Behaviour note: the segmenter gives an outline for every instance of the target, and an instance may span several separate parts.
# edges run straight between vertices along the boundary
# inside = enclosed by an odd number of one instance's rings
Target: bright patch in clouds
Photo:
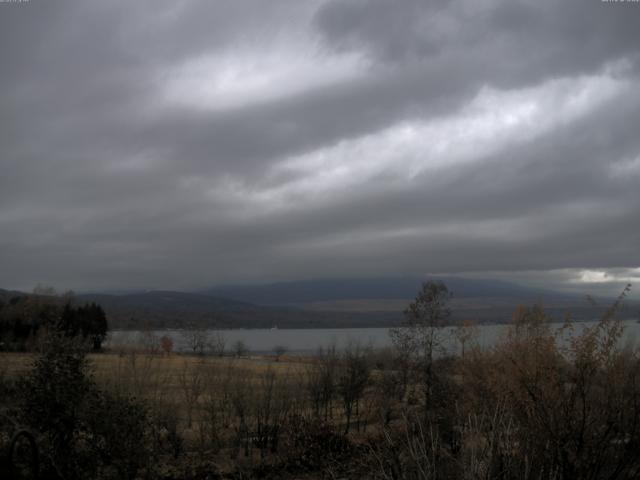
[[[587,283],[600,283],[613,281],[613,279],[606,271],[583,270],[580,274],[577,280],[578,282]]]
[[[640,268],[636,268],[634,269],[627,269],[623,272],[619,272],[604,270],[584,270],[580,271],[578,276],[575,280],[576,283],[631,283],[640,282]]]
[[[238,189],[241,182],[234,183],[233,195],[264,207],[266,201],[272,207],[276,204],[286,208],[301,207],[300,199],[309,202],[333,200],[337,197],[325,195],[346,192],[373,181],[379,176],[384,177],[386,185],[392,188],[394,184],[400,188],[427,172],[434,173],[429,178],[437,180],[438,171],[480,161],[513,146],[533,140],[561,126],[578,120],[602,105],[625,93],[631,87],[627,81],[616,79],[605,73],[599,75],[552,80],[532,88],[508,91],[483,88],[469,104],[454,115],[433,120],[404,122],[375,133],[348,140],[279,162],[272,169],[270,178],[275,187]],[[287,179],[278,184],[278,178]]]
[[[163,89],[164,96],[170,103],[209,110],[221,110],[245,107],[250,105],[273,101],[303,93],[310,90],[348,81],[362,74],[368,66],[363,56],[353,53],[347,53],[339,55],[329,55],[315,44],[305,39],[289,39],[278,45],[255,45],[226,50],[222,53],[202,56],[188,60],[168,73]]]

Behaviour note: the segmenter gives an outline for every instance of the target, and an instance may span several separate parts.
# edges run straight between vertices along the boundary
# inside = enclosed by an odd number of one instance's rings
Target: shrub
[[[98,389],[89,371],[84,348],[75,341],[59,333],[50,335],[45,341],[42,352],[35,362],[33,368],[19,383],[20,421],[42,435],[41,448],[49,475],[66,479],[87,478],[134,478],[138,470],[145,465],[148,458],[145,437],[147,418],[144,406],[135,400],[110,395]]]

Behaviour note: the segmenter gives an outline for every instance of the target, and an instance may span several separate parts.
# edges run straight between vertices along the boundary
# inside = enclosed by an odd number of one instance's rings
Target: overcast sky
[[[617,289],[620,282],[640,279],[640,3],[593,0],[462,0],[458,1],[378,0],[170,0],[31,0],[25,3],[0,3],[0,287],[29,289],[39,283],[80,290],[103,288],[190,288],[226,284],[333,277],[362,277],[443,273],[491,277],[562,288]]]

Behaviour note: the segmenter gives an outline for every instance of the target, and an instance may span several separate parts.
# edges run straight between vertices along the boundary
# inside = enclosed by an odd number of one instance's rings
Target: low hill
[[[111,294],[83,294],[76,297],[76,302],[95,302],[103,306],[108,316],[112,328],[180,328],[194,326],[201,326],[211,328],[270,328],[274,326],[281,328],[317,328],[366,327],[396,324],[401,318],[400,312],[377,312],[372,314],[365,312],[315,312],[289,306],[265,306],[198,293],[167,291],[148,291],[150,292],[115,295]]]
[[[399,324],[403,317],[402,312],[417,293],[421,282],[418,278],[404,277],[399,278],[303,281],[265,285],[220,287],[197,292],[159,291],[120,293],[88,293],[77,295],[74,301],[80,303],[96,302],[105,309],[111,328],[117,329],[162,328],[182,328],[196,325],[211,328],[305,328],[386,327]],[[446,283],[453,295],[451,302],[453,320],[472,319],[480,323],[508,323],[517,305],[540,303],[556,320],[561,321],[568,313],[577,320],[590,320],[599,317],[612,300],[601,300],[602,307],[596,308],[587,303],[584,296],[563,294],[533,289],[510,283],[491,280],[452,278],[440,278]],[[0,301],[5,301],[14,296],[28,294],[0,289]],[[630,304],[622,314],[628,318],[634,317],[638,309],[638,304]]]

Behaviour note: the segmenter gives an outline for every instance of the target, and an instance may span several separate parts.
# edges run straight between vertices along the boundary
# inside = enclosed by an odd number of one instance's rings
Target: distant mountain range
[[[225,286],[202,290],[204,294],[226,297],[261,305],[297,305],[318,302],[337,301],[354,299],[369,300],[392,299],[411,299],[415,297],[424,279],[417,277],[390,277],[388,278],[358,279],[330,279],[275,283],[264,285],[236,286]],[[538,300],[539,298],[556,299],[576,298],[575,295],[560,294],[556,292],[534,289],[503,281],[483,279],[471,279],[456,277],[440,277],[436,279],[443,281],[455,298],[484,297],[500,297]]]
[[[377,327],[397,325],[402,319],[402,312],[420,289],[421,279],[414,277],[394,278],[314,280],[257,285],[216,287],[195,292],[159,291],[121,293],[87,293],[75,295],[78,303],[95,302],[103,306],[108,316],[112,328],[177,328],[195,325],[222,328],[300,328]],[[517,305],[541,303],[553,317],[561,321],[568,312],[579,321],[596,318],[611,301],[603,299],[601,308],[595,308],[588,304],[584,296],[534,289],[503,281],[447,277],[438,279],[445,283],[453,295],[451,303],[454,319],[473,319],[481,323],[507,323]],[[26,293],[0,290],[0,301]]]

